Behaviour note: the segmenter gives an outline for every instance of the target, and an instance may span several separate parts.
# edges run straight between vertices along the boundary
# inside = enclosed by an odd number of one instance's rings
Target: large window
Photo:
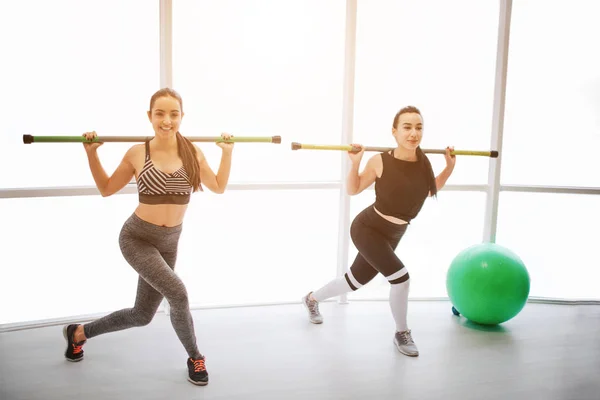
[[[224,131],[239,136],[282,136],[282,143],[236,143],[229,183],[255,183],[340,181],[342,152],[289,149],[292,142],[311,144],[341,144],[345,60],[346,0],[172,0],[172,8],[172,87],[182,95],[185,114],[180,131],[187,136],[217,136]],[[22,135],[79,135],[91,130],[110,136],[153,136],[146,113],[151,95],[160,88],[161,26],[159,0],[110,0],[90,2],[76,0],[14,1],[1,2],[0,51],[11,60],[2,64],[0,110],[4,118],[0,130],[0,189],[95,185],[81,144],[22,144]],[[425,123],[423,147],[489,150],[492,127],[500,2],[473,0],[358,0],[357,9],[353,142],[373,146],[396,146],[391,133],[393,117],[400,108],[412,104],[422,111]],[[600,162],[594,153],[600,146],[600,57],[597,50],[599,4],[589,1],[555,2],[524,0],[512,4],[503,145],[502,184],[600,186]],[[192,307],[296,301],[337,276],[339,189],[293,190],[239,190],[217,195],[208,191],[193,195],[181,238],[176,271],[186,285]],[[136,194],[104,198],[97,196],[0,199],[0,237],[4,262],[0,263],[0,302],[4,305],[0,325],[110,312],[133,305],[139,275],[123,260],[118,241],[119,231],[138,203]],[[594,257],[599,222],[598,196],[502,192],[500,196],[496,242],[515,251],[524,260],[531,277],[531,297],[598,299],[598,269]],[[411,274],[411,298],[446,298],[446,273],[453,258],[464,249],[483,240],[486,193],[441,190],[437,199],[428,199],[396,250]],[[448,184],[487,184],[489,160],[483,157],[460,157]],[[132,143],[107,143],[98,150],[105,170],[111,175]],[[379,274],[372,282],[348,296],[352,299],[388,299],[389,283]],[[372,188],[351,199],[351,218],[375,200]],[[217,170],[222,152],[213,142],[200,144],[213,170]],[[445,167],[444,156],[430,155],[436,175]],[[348,267],[358,253],[350,240]]]
[[[600,144],[600,53],[594,49],[598,49],[600,3],[586,0],[562,1],[529,0],[514,2],[512,9],[511,36],[509,52],[504,137],[504,158],[502,166],[502,183],[509,184],[549,185],[566,186],[600,186],[600,158],[596,155]]]
[[[339,190],[334,189],[323,190],[233,191],[218,196],[209,192],[194,194],[182,232],[176,270],[186,285],[191,305],[245,304],[258,302],[297,301],[314,286],[335,276],[336,270]],[[101,196],[6,199],[0,201],[1,237],[4,261],[0,267],[0,303],[7,305],[0,317],[0,324],[107,312],[134,305],[138,275],[122,257],[118,242],[119,232],[124,222],[132,213],[137,202],[136,195],[119,195],[107,198]]]
[[[4,261],[0,265],[0,303],[4,304],[0,318],[0,324],[21,322],[107,312],[124,307],[131,307],[135,298],[138,275],[121,256],[118,240],[120,229],[135,207],[137,200],[136,195],[120,195],[107,198],[96,196],[7,199],[0,200],[0,219],[2,223],[0,234]]]
[[[88,166],[82,144],[22,144],[22,134],[77,136],[94,129],[99,135],[153,135],[152,129],[146,115],[151,95],[159,87],[159,25],[157,1],[133,0],[124,1],[114,0],[96,1],[54,0],[50,1],[10,1],[0,3],[0,15],[4,16],[0,29],[0,51],[4,55],[2,65],[2,94],[0,102],[3,118],[0,139],[0,188],[94,185]],[[111,172],[116,168],[129,144],[110,143],[103,146],[99,151],[104,167]]]
[[[339,180],[340,158],[328,152],[306,151],[291,152],[290,142],[338,144],[341,138],[344,53],[345,0],[268,1],[260,0],[236,1],[232,0],[214,1],[174,0],[173,5],[173,86],[183,95],[185,115],[181,131],[189,135],[215,136],[225,131],[240,136],[283,136],[282,144],[236,144],[230,182],[289,181],[318,181]],[[209,157],[217,157],[218,149],[213,145],[203,146]]]
[[[357,24],[356,73],[354,142],[374,146],[396,146],[391,132],[394,115],[399,109],[408,105],[417,106],[422,112],[425,125],[422,148],[444,148],[452,144],[456,149],[490,149],[499,8],[498,2],[473,0],[454,2],[445,1],[379,0],[358,1]],[[487,182],[488,159],[480,157],[465,157],[460,159],[449,183],[481,184]],[[433,154],[430,158],[437,171],[446,165],[443,156]]]
[[[239,304],[259,302],[297,301],[320,282],[335,277],[337,265],[338,215],[337,210],[339,191],[335,189],[318,190],[231,191],[223,195],[205,194],[194,196],[185,224],[182,236],[177,268],[188,289],[191,305],[201,305]]]
[[[478,192],[446,192],[442,190],[436,199],[428,199],[417,218],[413,220],[395,252],[407,267],[411,277],[410,298],[447,297],[446,286],[446,274],[452,260],[459,252],[470,246],[481,242],[486,194]],[[379,274],[371,282],[348,296],[355,299],[385,298],[389,296],[389,283]],[[355,216],[374,201],[374,191],[368,190],[353,198],[351,202],[351,217]],[[357,254],[355,246],[350,241],[349,258],[349,268]]]
[[[498,221],[498,230],[496,242],[511,249],[521,257],[529,272],[531,279],[530,296],[569,299],[599,299],[598,283],[600,278],[599,265],[596,252],[598,245],[598,228],[600,224],[599,202],[598,196],[587,195],[525,193],[503,192],[500,197]]]

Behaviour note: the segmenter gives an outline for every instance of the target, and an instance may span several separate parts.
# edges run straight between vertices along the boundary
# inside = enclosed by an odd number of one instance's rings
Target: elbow
[[[102,197],[107,197],[115,193],[112,190],[111,192],[110,187],[108,180],[105,184],[101,185],[96,185],[99,192]]]
[[[114,194],[115,192],[112,190],[107,189],[109,188],[98,188],[99,191],[101,196],[104,197],[108,197]]]
[[[347,195],[352,196],[356,194],[357,192],[357,187],[353,185],[349,184],[349,182],[347,182],[346,185],[346,191]]]

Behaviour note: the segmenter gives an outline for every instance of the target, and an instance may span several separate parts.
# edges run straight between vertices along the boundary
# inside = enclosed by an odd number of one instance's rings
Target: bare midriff
[[[172,227],[182,224],[188,205],[166,204],[161,204],[153,205],[140,203],[134,212],[137,216],[145,221],[159,226]]]
[[[377,213],[383,218],[390,222],[400,225],[407,224],[408,222],[401,219],[395,217],[382,214],[381,212],[374,207],[373,207],[376,212]]]

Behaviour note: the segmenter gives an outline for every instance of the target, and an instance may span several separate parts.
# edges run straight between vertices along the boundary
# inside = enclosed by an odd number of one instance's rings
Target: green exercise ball
[[[529,295],[530,285],[530,278],[527,270],[522,260],[512,251],[502,246],[492,243],[481,243],[467,248],[459,253],[452,261],[447,274],[446,286],[449,297],[453,305],[452,311],[456,315],[462,314],[466,318],[474,322],[485,325],[496,325],[509,320],[518,314],[526,304]]]

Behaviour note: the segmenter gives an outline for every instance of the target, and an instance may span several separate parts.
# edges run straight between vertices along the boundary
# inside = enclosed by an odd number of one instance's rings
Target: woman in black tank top
[[[393,151],[376,155],[369,159],[364,170],[359,175],[359,167],[364,151],[348,154],[353,164],[347,179],[348,195],[357,195],[375,182],[376,201],[357,215],[351,225],[351,237],[358,253],[349,271],[342,277],[333,280],[314,292],[309,292],[302,300],[308,311],[310,323],[322,323],[323,319],[318,308],[318,302],[358,289],[370,281],[380,272],[391,283],[390,296],[390,306],[396,325],[396,330],[393,341],[398,351],[409,356],[418,356],[418,351],[407,323],[407,311],[410,280],[408,272],[405,266],[395,253],[397,247],[409,224],[419,213],[427,197],[434,196],[443,187],[453,171],[457,159],[449,154],[454,148],[448,147],[445,155],[447,166],[436,178],[428,158],[419,147],[423,131],[423,121],[420,111],[414,107],[405,107],[398,112],[394,118],[392,132],[398,146]]]

